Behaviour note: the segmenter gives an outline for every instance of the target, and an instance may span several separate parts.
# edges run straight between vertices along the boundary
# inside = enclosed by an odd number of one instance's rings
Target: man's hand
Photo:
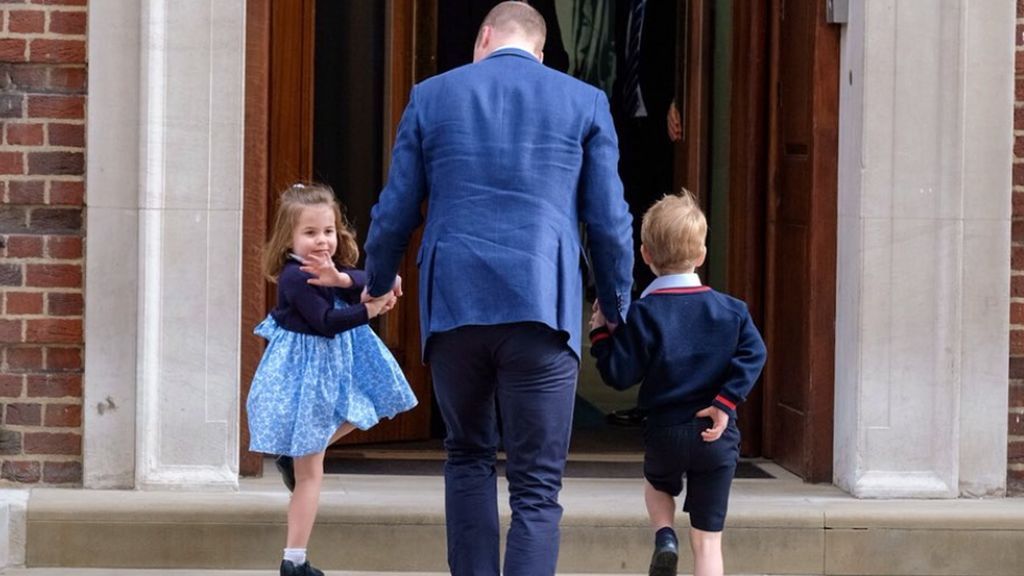
[[[392,309],[397,301],[397,297],[391,292],[389,292],[377,298],[372,298],[365,302],[365,304],[369,319],[386,313]]]
[[[333,261],[329,257],[310,254],[304,258],[300,270],[314,276],[306,281],[311,285],[337,287],[340,288],[347,288],[352,286],[352,279],[348,274],[338,271]]]
[[[672,102],[668,110],[666,119],[667,125],[667,135],[671,142],[678,142],[682,137],[682,131],[681,120],[679,112],[674,100]]]
[[[706,442],[713,442],[720,438],[727,426],[729,421],[729,416],[727,413],[715,406],[709,406],[696,414],[697,417],[710,417],[713,422],[713,427],[705,430],[701,432],[702,439]]]
[[[590,320],[590,324],[591,330],[593,330],[608,324],[607,320],[601,311],[597,301],[595,301],[592,310],[592,316]]]

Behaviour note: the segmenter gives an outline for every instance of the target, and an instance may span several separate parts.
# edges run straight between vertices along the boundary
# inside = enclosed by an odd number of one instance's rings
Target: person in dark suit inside
[[[676,0],[617,0],[615,16],[615,37],[617,73],[611,102],[620,144],[620,173],[633,220],[634,254],[639,254],[641,220],[645,211],[662,196],[672,193],[673,165],[673,140],[679,138],[671,136],[670,109],[674,100],[676,75]],[[645,415],[639,407],[613,411],[608,416],[608,422],[618,425],[640,426]],[[655,279],[654,275],[637,257],[633,273],[633,291],[636,295]]]
[[[421,330],[425,359],[430,363],[436,397],[446,425],[446,510],[448,561],[452,575],[495,576],[499,574],[499,525],[495,463],[499,436],[496,413],[500,408],[512,518],[506,541],[504,576],[551,576],[556,571],[562,510],[558,499],[569,443],[582,336],[582,287],[580,222],[585,224],[600,309],[615,324],[629,305],[633,258],[630,216],[618,174],[618,144],[607,100],[603,91],[542,65],[546,23],[537,11],[523,2],[509,1],[498,4],[485,18],[474,44],[474,62],[428,79],[414,87],[398,129],[388,180],[374,209],[365,247],[369,297],[389,292],[412,232],[421,222],[423,201],[429,206],[418,256]]]

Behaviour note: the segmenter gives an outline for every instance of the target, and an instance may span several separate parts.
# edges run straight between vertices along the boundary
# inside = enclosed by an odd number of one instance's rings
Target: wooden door
[[[835,328],[839,47],[839,29],[825,22],[825,2],[772,0],[770,19],[771,55],[769,89],[769,133],[768,194],[766,210],[765,333],[769,355],[765,375],[765,455],[811,482],[828,482],[832,474],[833,407]]]
[[[241,383],[241,473],[258,475],[262,456],[248,452],[248,436],[244,408],[251,379],[262,353],[263,342],[250,332],[273,306],[274,288],[262,280],[259,260],[278,192],[291,182],[319,179],[314,172],[315,98],[316,0],[251,0],[247,3],[246,188],[243,219],[244,250]],[[350,434],[342,442],[353,443],[425,439],[430,436],[431,402],[429,375],[420,358],[417,301],[417,274],[414,257],[419,238],[410,243],[410,251],[400,267],[406,296],[394,310],[375,324],[375,329],[396,356],[421,404],[417,408],[393,420],[386,420],[369,431]],[[413,82],[429,72],[417,57],[413,38],[430,47],[433,36],[422,29],[432,25],[432,2],[425,0],[394,0],[386,2],[382,28],[364,32],[377,35],[385,44],[383,92],[383,122],[379,139],[385,172],[397,124]],[[380,189],[359,191],[371,197],[360,199],[372,204]],[[320,98],[343,98],[345,94],[320,94]],[[371,7],[378,0],[359,0]]]

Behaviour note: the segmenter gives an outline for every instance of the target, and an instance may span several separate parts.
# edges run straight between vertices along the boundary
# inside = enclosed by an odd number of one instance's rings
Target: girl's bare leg
[[[296,482],[294,491],[291,498],[288,511],[287,548],[307,548],[308,543],[316,517],[323,475],[323,469],[324,451],[315,454],[294,458],[294,469]]]
[[[324,451],[311,455],[294,458],[295,488],[290,501],[288,513],[287,548],[307,548],[308,543],[316,517],[323,478]],[[337,429],[328,442],[328,447],[340,438],[356,429],[352,424],[345,422]]]

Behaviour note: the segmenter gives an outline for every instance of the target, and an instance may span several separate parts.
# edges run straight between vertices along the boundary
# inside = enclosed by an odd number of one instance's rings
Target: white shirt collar
[[[698,274],[694,273],[685,273],[681,274],[673,274],[661,276],[657,278],[642,292],[641,297],[642,298],[657,290],[672,288],[684,288],[699,287],[702,285]]]

